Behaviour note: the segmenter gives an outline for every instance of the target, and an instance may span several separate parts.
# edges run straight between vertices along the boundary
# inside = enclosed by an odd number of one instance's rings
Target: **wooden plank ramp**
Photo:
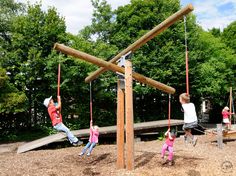
[[[29,151],[54,142],[59,141],[63,139],[66,139],[66,135],[63,133],[58,133],[46,137],[29,142],[22,145],[18,147],[17,154]],[[134,125],[134,131],[137,132],[145,131],[150,130],[148,131],[152,130],[156,131],[159,129],[164,128],[168,126],[168,120],[161,120],[157,121],[152,121],[148,122],[136,123]],[[115,134],[116,132],[116,126],[109,126],[105,127],[100,127],[99,131],[101,136],[102,135],[111,134]],[[72,131],[73,134],[78,137],[85,137],[89,136],[89,129],[80,129],[82,130],[78,130]],[[172,119],[171,122],[171,126],[176,126],[183,125],[183,120]]]

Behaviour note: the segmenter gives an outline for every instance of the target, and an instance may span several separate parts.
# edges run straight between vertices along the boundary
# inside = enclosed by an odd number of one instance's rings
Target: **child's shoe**
[[[188,143],[188,139],[187,136],[184,136],[184,141],[186,145]]]
[[[168,165],[171,166],[174,164],[173,161],[174,160],[168,160]]]
[[[194,146],[196,146],[198,138],[195,136],[194,136],[192,144]]]
[[[166,162],[164,158],[165,157],[161,157],[162,160],[161,163],[163,166]]]
[[[89,152],[88,151],[87,156],[90,156],[92,154]]]
[[[162,161],[162,165],[164,165],[168,163],[168,160],[164,160],[164,158]]]
[[[72,143],[73,146],[79,146],[83,144],[83,142],[79,140],[77,141]]]
[[[79,140],[78,139],[78,144],[77,145],[79,146],[83,144],[83,141]]]
[[[84,154],[82,151],[79,155],[79,156],[83,156]]]

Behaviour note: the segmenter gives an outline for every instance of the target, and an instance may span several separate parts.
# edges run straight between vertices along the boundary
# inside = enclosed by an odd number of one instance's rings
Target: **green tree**
[[[28,4],[24,13],[18,15],[12,19],[11,27],[10,40],[10,44],[6,47],[6,51],[3,56],[2,65],[11,75],[10,82],[14,84],[18,90],[25,93],[28,99],[28,111],[25,112],[25,116],[28,117],[27,121],[29,124],[27,125],[34,125],[38,123],[43,122],[45,118],[45,112],[42,105],[43,99],[48,96],[48,88],[50,84],[49,80],[44,77],[45,73],[46,61],[51,58],[47,58],[51,53],[53,46],[55,42],[65,42],[65,30],[66,28],[64,18],[59,16],[55,8],[49,8],[46,12],[41,9],[41,4],[37,4],[33,5]],[[54,63],[57,65],[58,62]]]
[[[25,111],[27,106],[26,107],[27,98],[23,91],[22,93],[16,89],[14,85],[9,82],[9,78],[7,75],[6,70],[0,68],[0,115],[1,113],[0,124],[1,128],[6,129],[10,129],[19,125],[19,124],[22,117],[18,115]]]
[[[225,28],[222,33],[222,41],[226,43],[226,45],[234,50],[234,53],[236,53],[236,21],[234,21]]]
[[[196,24],[196,19],[194,15],[189,14],[187,17],[187,31],[189,55],[189,67],[190,93],[194,102],[200,107],[201,97],[209,97],[217,104],[221,104],[225,101],[223,96],[219,96],[227,93],[227,87],[229,87],[234,77],[232,70],[235,64],[235,60],[230,49],[223,44],[218,37],[214,37],[210,32],[204,32],[203,29]],[[110,45],[115,46],[120,50],[122,50],[159,24],[171,15],[180,9],[180,4],[178,0],[157,1],[137,0],[131,0],[131,3],[111,12],[108,5],[103,1],[97,1],[95,10],[96,14],[93,21],[92,25],[86,28],[84,32],[86,38],[90,39],[97,35],[99,40],[107,41]],[[185,68],[185,52],[184,25],[183,20],[179,20],[170,27],[136,51],[133,55],[132,60],[135,71],[151,78],[159,81],[176,88],[176,93],[173,100],[175,103],[174,107],[179,109],[178,97],[179,94],[186,91]],[[135,95],[138,101],[134,101],[138,105],[136,117],[140,117],[140,120],[149,120],[157,118],[167,117],[167,95],[141,84],[134,85]],[[105,83],[110,87],[114,86],[114,79]],[[181,113],[178,109],[176,116]],[[158,113],[162,117],[156,117]],[[102,35],[105,28],[105,35]],[[102,75],[109,74],[107,72]],[[216,35],[217,31],[213,33]]]
[[[11,42],[10,37],[11,27],[13,20],[14,17],[18,14],[22,12],[24,6],[20,3],[13,2],[15,1],[13,0],[0,0],[0,15],[1,13],[0,20],[0,40],[2,48],[5,44],[3,43],[5,42],[9,44]]]
[[[220,37],[221,35],[221,33],[220,28],[212,28],[209,32],[214,36],[216,37]]]

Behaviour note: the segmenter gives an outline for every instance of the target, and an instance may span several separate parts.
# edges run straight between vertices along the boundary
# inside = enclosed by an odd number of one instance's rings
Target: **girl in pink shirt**
[[[90,156],[93,149],[96,145],[98,143],[99,131],[99,127],[97,126],[93,126],[93,123],[91,119],[90,124],[90,134],[89,141],[85,147],[84,147],[82,151],[79,155],[81,156],[84,155],[88,148],[89,148],[89,150],[87,154],[87,156]]]
[[[227,106],[225,107],[224,108],[222,111],[223,122],[228,129],[230,124],[229,117],[231,115],[235,113],[231,113],[230,114],[229,109]]]
[[[169,128],[165,134],[166,138],[166,140],[162,148],[161,154],[162,160],[163,158],[163,163],[161,164],[166,164],[168,163],[169,165],[173,165],[173,147],[174,141],[176,137],[176,136],[172,131],[171,133]],[[168,149],[169,154],[168,156],[168,160],[165,161],[164,159],[165,153]]]

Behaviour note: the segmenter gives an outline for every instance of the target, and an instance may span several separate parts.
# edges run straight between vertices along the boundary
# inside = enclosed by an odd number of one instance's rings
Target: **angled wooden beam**
[[[62,44],[55,43],[54,48],[55,49],[62,52],[63,53],[72,56],[76,57],[74,58],[79,58],[86,61],[107,69],[115,72],[119,72],[125,74],[125,69],[110,62],[108,62],[96,57],[80,51],[74,49],[69,47]],[[144,76],[140,74],[133,72],[133,78],[142,83],[146,84],[163,91],[167,93],[173,94],[175,93],[175,89],[171,87],[159,82],[152,79]]]
[[[136,50],[153,38],[162,32],[170,26],[175,22],[181,18],[185,15],[189,13],[194,9],[192,5],[190,4],[189,4],[169,17],[164,21],[158,25],[150,31],[137,40],[137,41],[130,45],[128,47],[118,54],[112,59],[108,62],[114,63],[122,56],[126,54],[130,51],[134,52]],[[101,74],[106,71],[107,68],[103,67],[97,70],[89,75],[90,76],[86,77],[85,82],[90,82],[95,79]]]

